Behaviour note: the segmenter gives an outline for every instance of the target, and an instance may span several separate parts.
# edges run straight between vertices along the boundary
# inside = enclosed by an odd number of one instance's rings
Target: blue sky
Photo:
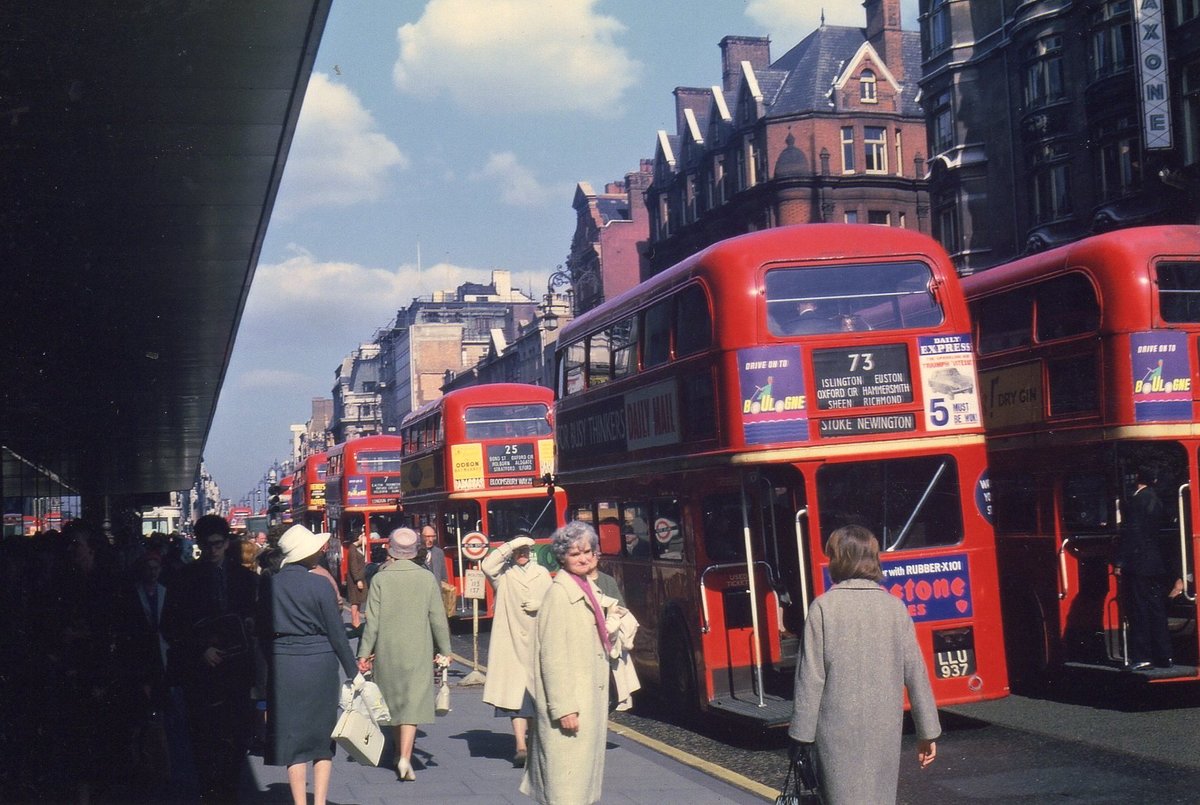
[[[204,455],[223,495],[238,500],[289,450],[289,425],[309,419],[312,397],[329,397],[339,362],[417,297],[470,281],[487,282],[493,269],[510,270],[516,287],[543,294],[547,275],[566,257],[574,227],[573,190],[583,180],[599,190],[653,156],[656,130],[674,131],[674,87],[721,84],[719,39],[727,35],[768,35],[776,59],[818,26],[823,7],[828,25],[865,25],[861,0],[470,0],[335,0],[327,23]],[[916,31],[917,0],[901,0],[903,28]]]

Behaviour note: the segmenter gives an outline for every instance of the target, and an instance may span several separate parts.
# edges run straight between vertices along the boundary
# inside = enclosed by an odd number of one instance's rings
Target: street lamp
[[[555,311],[556,299],[559,295],[556,290],[565,286],[566,292],[568,311],[573,313],[573,291],[571,287],[571,276],[560,263],[548,278],[547,291],[543,298],[542,325],[544,330],[551,332],[557,329],[559,325],[559,316]]]

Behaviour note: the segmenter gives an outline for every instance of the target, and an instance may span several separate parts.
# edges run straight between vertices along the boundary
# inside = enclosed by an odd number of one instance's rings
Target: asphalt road
[[[900,803],[1200,803],[1200,688],[1195,685],[1130,686],[1126,677],[1069,679],[1054,690],[1032,696],[1010,696],[1000,700],[942,709],[943,736],[938,742],[938,761],[926,771],[916,767],[914,736],[906,732],[899,795]],[[687,725],[655,706],[653,691],[646,691],[633,713],[613,713],[612,721],[775,789],[779,788],[785,772],[787,740],[782,731],[765,731],[744,725],[715,721]],[[471,658],[471,634],[454,635],[455,649],[462,657]],[[480,662],[486,664],[487,632],[479,636]]]

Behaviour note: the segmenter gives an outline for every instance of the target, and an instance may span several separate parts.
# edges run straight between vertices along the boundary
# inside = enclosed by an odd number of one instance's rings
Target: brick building
[[[862,222],[929,231],[924,157],[926,120],[918,101],[920,34],[900,29],[899,0],[865,0],[866,28],[823,25],[773,63],[768,38],[728,36],[721,41],[722,85],[708,88],[676,88],[676,134],[658,131],[652,184],[645,196],[651,222],[646,277],[723,238],[774,226],[819,222]]]
[[[627,174],[623,180],[608,183],[603,193],[596,193],[587,182],[580,182],[577,186],[572,205],[576,212],[577,220],[566,267],[575,299],[575,312],[585,312],[637,285],[645,269],[645,254],[649,229],[649,217],[644,200],[644,194],[651,184],[653,164],[650,160],[641,160],[638,171]]]
[[[955,0],[920,0],[923,55],[922,102],[927,114],[932,228],[964,274],[1035,251],[1109,229],[1144,224],[1197,222],[1200,206],[1200,0],[1143,1],[1139,21],[1132,0],[1000,0],[984,3]]]

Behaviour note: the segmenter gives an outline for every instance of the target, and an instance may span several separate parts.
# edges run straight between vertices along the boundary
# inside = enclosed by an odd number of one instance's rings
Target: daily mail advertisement
[[[980,404],[975,377],[975,367],[970,335],[960,334],[920,337],[918,341],[919,353],[919,367],[925,402],[925,427],[927,431],[941,431],[978,428],[982,423]]]

